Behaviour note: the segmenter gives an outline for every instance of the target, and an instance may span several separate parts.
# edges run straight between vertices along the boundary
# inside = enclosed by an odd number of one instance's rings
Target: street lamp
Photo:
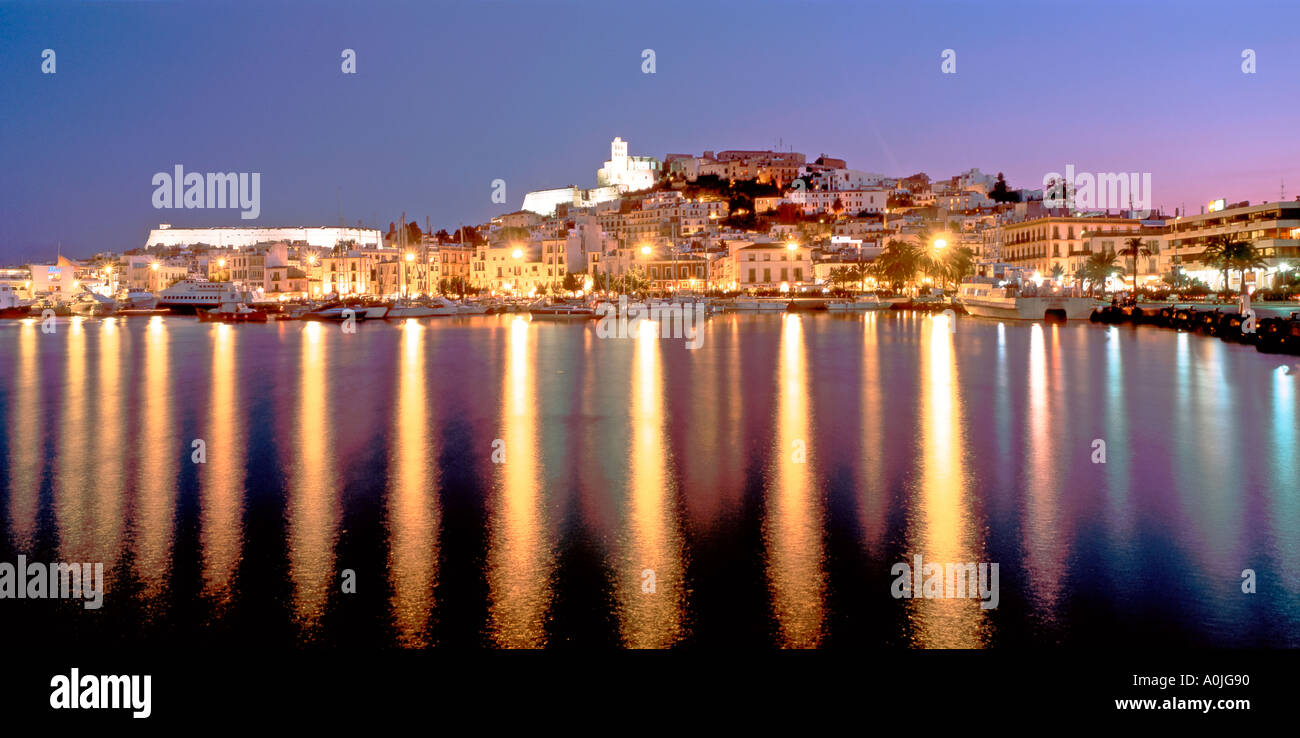
[[[940,250],[944,249],[947,245],[946,239],[942,238],[936,238],[933,243],[933,245],[936,250]]]

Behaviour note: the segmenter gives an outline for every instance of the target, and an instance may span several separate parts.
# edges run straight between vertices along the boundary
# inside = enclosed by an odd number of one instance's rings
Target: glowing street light
[[[405,254],[405,259],[408,263],[413,261],[415,257],[413,253],[409,252]]]
[[[641,248],[641,253],[647,256],[651,254],[651,247],[647,245]]]
[[[151,263],[150,268],[154,271],[155,271],[159,270],[160,266],[159,262],[155,262]]]
[[[933,245],[936,250],[940,250],[944,249],[947,245],[946,239],[942,238],[936,238],[933,243]]]
[[[796,251],[798,247],[797,243],[791,242],[787,244],[787,249],[792,252]]]
[[[517,260],[521,259],[523,254],[521,249],[515,248],[512,253],[512,257]]]

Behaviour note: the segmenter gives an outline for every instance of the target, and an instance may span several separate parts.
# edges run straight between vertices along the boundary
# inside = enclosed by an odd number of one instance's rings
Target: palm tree
[[[1223,287],[1226,291],[1228,285],[1228,275],[1229,269],[1226,259],[1226,254],[1233,249],[1237,241],[1229,236],[1225,235],[1216,235],[1209,238],[1200,258],[1201,262],[1208,266],[1214,267],[1223,274]]]
[[[1231,244],[1224,252],[1223,256],[1226,269],[1237,269],[1241,274],[1241,293],[1246,295],[1245,271],[1250,270],[1267,268],[1267,262],[1259,256],[1259,251],[1251,244],[1244,241],[1238,241]]]
[[[1136,302],[1139,287],[1138,282],[1140,274],[1140,266],[1139,257],[1150,257],[1153,252],[1145,243],[1141,237],[1134,236],[1125,240],[1124,247],[1118,251],[1118,256],[1132,257],[1134,281],[1134,287],[1132,299]]]
[[[1050,271],[1051,279],[1055,282],[1060,282],[1065,274],[1065,268],[1059,263],[1054,263]]]
[[[633,268],[622,275],[615,280],[615,287],[616,291],[626,294],[633,294],[642,293],[648,290],[650,286],[650,282],[639,269]]]
[[[902,283],[904,286],[913,279],[917,270],[920,256],[919,249],[916,245],[906,241],[893,240],[888,243],[877,261],[879,273],[893,284]]]
[[[832,284],[838,287],[852,280],[849,273],[850,269],[846,267],[835,267],[830,270],[829,279]]]
[[[1095,289],[1098,284],[1104,284],[1106,279],[1113,274],[1120,274],[1124,272],[1123,268],[1113,264],[1117,254],[1106,250],[1090,255],[1081,270],[1084,277],[1089,283],[1089,296],[1095,296]]]
[[[940,271],[945,286],[950,282],[958,286],[963,279],[974,271],[973,267],[974,255],[972,250],[967,247],[956,247],[948,249],[941,260]]]

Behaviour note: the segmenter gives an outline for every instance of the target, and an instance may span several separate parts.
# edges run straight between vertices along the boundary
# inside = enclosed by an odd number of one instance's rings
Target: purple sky
[[[1048,171],[1151,172],[1156,206],[1197,210],[1209,199],[1274,200],[1285,177],[1289,199],[1300,193],[1297,138],[1300,2],[1083,2],[696,2],[565,2],[308,4],[52,3],[0,6],[0,201],[0,263],[51,258],[58,243],[72,256],[137,247],[160,221],[183,225],[336,225],[340,198],[345,221],[385,225],[401,215],[449,229],[519,207],[526,190],[570,184],[591,186],[614,135],[629,140],[634,155],[777,146],[847,158],[851,167],[903,176],[922,170],[937,178],[975,167],[1006,174],[1013,187],[1038,187]],[[151,177],[178,164],[190,171],[261,172],[261,216],[244,222],[236,210],[155,210]],[[340,73],[342,49],[357,50],[358,75]],[[507,181],[507,205],[491,203],[491,181]],[[942,50],[957,51],[957,74],[941,74]],[[656,51],[657,74],[641,74],[641,50]],[[1242,49],[1257,53],[1257,74],[1242,74]],[[57,73],[40,73],[45,48],[56,50]]]

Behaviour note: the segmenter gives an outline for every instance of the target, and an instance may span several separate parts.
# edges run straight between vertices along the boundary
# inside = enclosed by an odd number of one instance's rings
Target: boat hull
[[[386,318],[389,319],[401,319],[431,317],[441,314],[436,309],[422,306],[415,306],[411,307],[394,307],[389,309]]]
[[[552,321],[559,322],[575,322],[589,320],[596,317],[594,311],[559,311],[531,310],[530,313],[532,320]]]
[[[959,302],[969,314],[978,317],[1016,320],[1039,321],[1054,319],[1088,320],[1097,303],[1089,298],[1058,296],[1039,297],[995,298],[960,298]]]

